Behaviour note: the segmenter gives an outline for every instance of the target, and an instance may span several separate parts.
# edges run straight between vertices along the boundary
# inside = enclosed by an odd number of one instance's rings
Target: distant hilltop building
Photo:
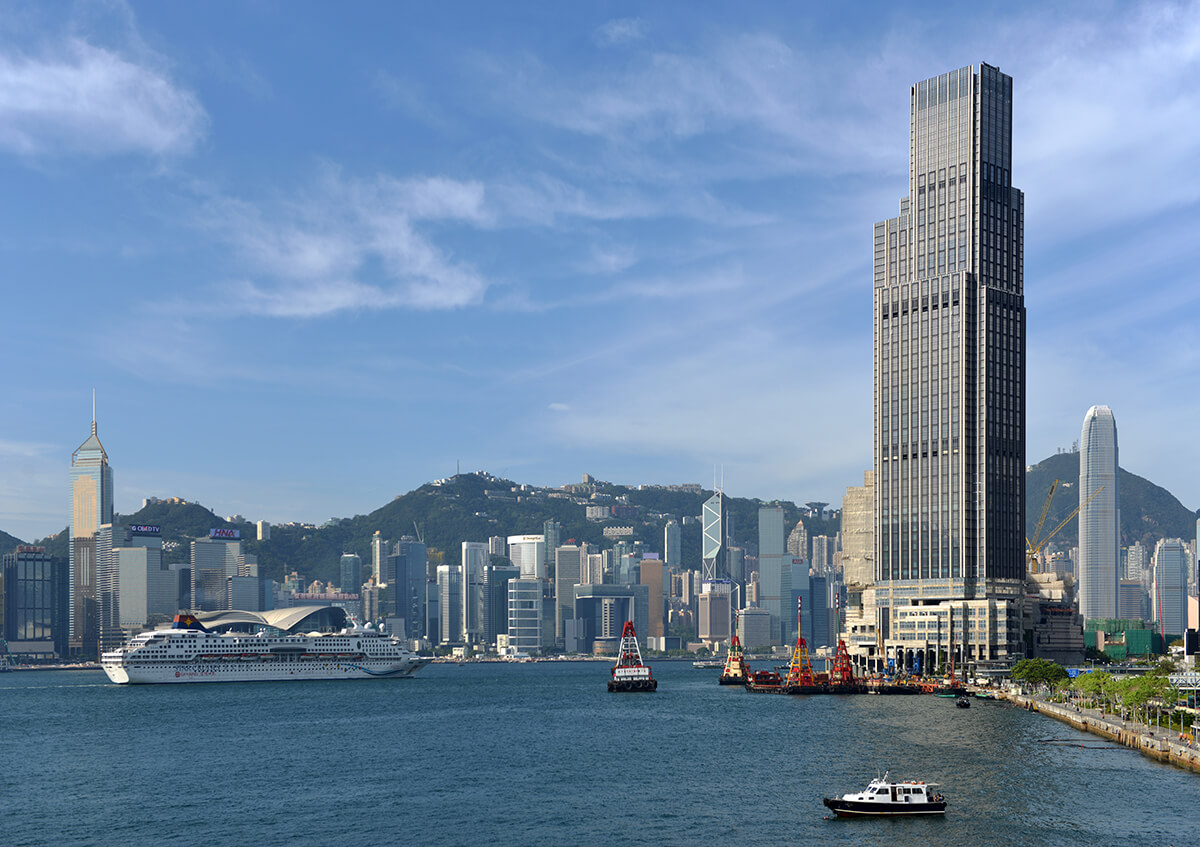
[[[1085,416],[1080,442],[1078,495],[1080,508],[1078,518],[1079,557],[1077,566],[1079,611],[1084,620],[1117,618],[1120,571],[1120,555],[1118,471],[1119,462],[1117,430],[1112,410],[1107,406],[1091,406]]]

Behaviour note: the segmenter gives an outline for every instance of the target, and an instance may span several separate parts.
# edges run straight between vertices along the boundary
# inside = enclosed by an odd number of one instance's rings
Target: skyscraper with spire
[[[93,414],[90,437],[73,452],[70,474],[71,492],[71,515],[68,576],[71,595],[69,610],[69,645],[71,654],[88,658],[98,658],[97,576],[97,533],[101,525],[113,523],[113,489],[112,472],[105,449],[99,440],[93,398]]]

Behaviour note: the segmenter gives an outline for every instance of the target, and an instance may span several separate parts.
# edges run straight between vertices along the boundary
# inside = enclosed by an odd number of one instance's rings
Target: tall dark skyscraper
[[[897,216],[874,225],[874,442],[875,554],[879,619],[889,655],[907,660],[916,652],[948,649],[951,637],[960,656],[981,661],[1004,659],[1020,649],[1019,594],[1025,573],[1024,526],[1025,412],[1025,309],[1023,295],[1023,193],[1011,183],[1012,79],[988,64],[949,72],[912,86],[910,93],[910,185]]]

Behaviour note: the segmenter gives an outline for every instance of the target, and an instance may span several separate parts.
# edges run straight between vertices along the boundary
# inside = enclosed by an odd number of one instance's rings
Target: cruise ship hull
[[[414,657],[403,662],[345,662],[316,660],[310,663],[288,663],[288,667],[272,666],[273,662],[248,662],[215,660],[162,665],[106,662],[101,666],[111,681],[118,684],[210,683],[244,681],[291,681],[345,679],[373,679],[407,677],[428,663],[427,659]]]

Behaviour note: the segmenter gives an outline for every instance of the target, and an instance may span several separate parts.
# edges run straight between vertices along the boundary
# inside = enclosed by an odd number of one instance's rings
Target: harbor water
[[[687,662],[654,662],[657,693],[608,694],[608,666],[596,662],[430,665],[408,680],[115,686],[100,671],[43,671],[0,674],[0,842],[7,845],[248,844],[461,845],[470,844],[850,844],[1179,845],[1195,843],[1198,777],[1002,702],[974,701],[970,709],[955,709],[954,700],[930,697],[755,695],[717,684],[718,670],[696,670]],[[945,818],[828,820],[821,797],[859,790],[886,769],[895,777],[937,782],[950,804]]]

